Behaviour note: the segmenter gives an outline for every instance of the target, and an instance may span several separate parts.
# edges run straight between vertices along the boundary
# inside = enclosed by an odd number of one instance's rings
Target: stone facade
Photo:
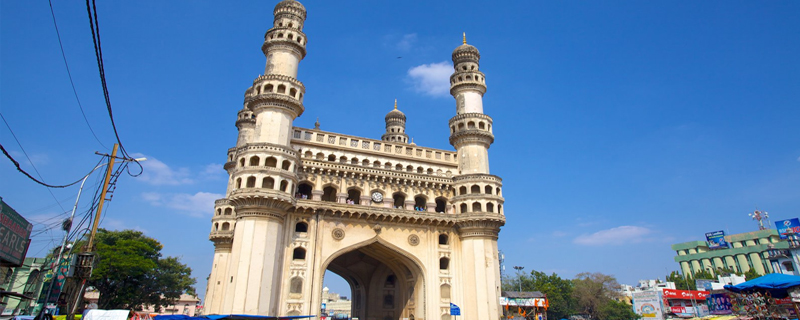
[[[307,9],[295,0],[283,0],[275,6],[273,27],[267,31],[262,49],[267,59],[266,74],[258,77],[246,91],[244,105],[236,121],[239,132],[236,146],[228,150],[225,168],[230,176],[225,198],[216,201],[210,239],[215,245],[214,262],[206,291],[206,314],[317,315],[321,307],[323,275],[327,269],[347,279],[352,289],[352,316],[362,319],[449,319],[449,303],[460,305],[464,320],[500,319],[500,277],[497,240],[500,227],[505,224],[501,179],[489,173],[488,149],[494,139],[491,118],[483,113],[482,97],[486,90],[484,74],[479,69],[480,52],[465,42],[453,51],[454,72],[451,78],[451,93],[457,102],[455,116],[449,120],[450,140],[456,151],[427,148],[409,144],[405,129],[405,115],[395,107],[386,115],[386,133],[378,140],[292,126],[292,121],[303,113],[304,85],[296,79],[298,64],[305,57],[307,36],[302,32]]]

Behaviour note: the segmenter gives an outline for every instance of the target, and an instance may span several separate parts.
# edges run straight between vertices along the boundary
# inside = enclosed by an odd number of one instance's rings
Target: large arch
[[[322,268],[342,277],[349,284],[351,291],[351,317],[362,319],[411,319],[425,317],[425,274],[424,265],[414,256],[378,237],[341,249],[331,256],[323,263]],[[321,284],[324,279],[318,279]],[[321,272],[321,278],[325,272]]]

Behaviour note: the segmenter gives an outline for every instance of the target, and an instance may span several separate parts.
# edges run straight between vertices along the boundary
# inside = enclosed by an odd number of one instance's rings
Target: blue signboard
[[[724,238],[725,234],[724,231],[721,230],[719,231],[705,233],[706,237],[708,243],[709,249],[725,249],[730,247]]]
[[[792,218],[794,219],[783,220],[775,222],[777,229],[781,239],[787,239],[786,233],[793,233],[800,234],[800,220],[797,218]]]
[[[456,305],[454,303],[450,303],[450,315],[460,315],[460,308]]]

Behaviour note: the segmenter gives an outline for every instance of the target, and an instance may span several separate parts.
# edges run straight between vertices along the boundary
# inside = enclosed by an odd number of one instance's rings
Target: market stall
[[[782,319],[797,318],[798,310],[798,302],[800,302],[800,276],[787,275],[783,274],[770,274],[736,285],[726,285],[724,289],[731,292],[728,296],[731,310],[733,314],[762,319]]]

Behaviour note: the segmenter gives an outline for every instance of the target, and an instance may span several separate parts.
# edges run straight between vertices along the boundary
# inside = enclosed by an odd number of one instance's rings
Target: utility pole
[[[86,282],[91,276],[92,269],[94,266],[95,257],[93,253],[93,244],[99,222],[110,181],[119,145],[114,144],[111,156],[110,155],[105,177],[97,209],[92,226],[89,239],[83,253],[79,254],[76,263],[76,271],[75,275],[80,279],[80,286],[77,292],[77,296],[73,305],[69,310],[66,320],[73,320],[76,311],[83,297],[86,287]],[[81,272],[77,272],[80,267]]]
[[[518,271],[519,293],[520,292],[522,292],[521,286],[522,284],[522,270],[525,268],[522,266],[514,266],[514,269]]]

